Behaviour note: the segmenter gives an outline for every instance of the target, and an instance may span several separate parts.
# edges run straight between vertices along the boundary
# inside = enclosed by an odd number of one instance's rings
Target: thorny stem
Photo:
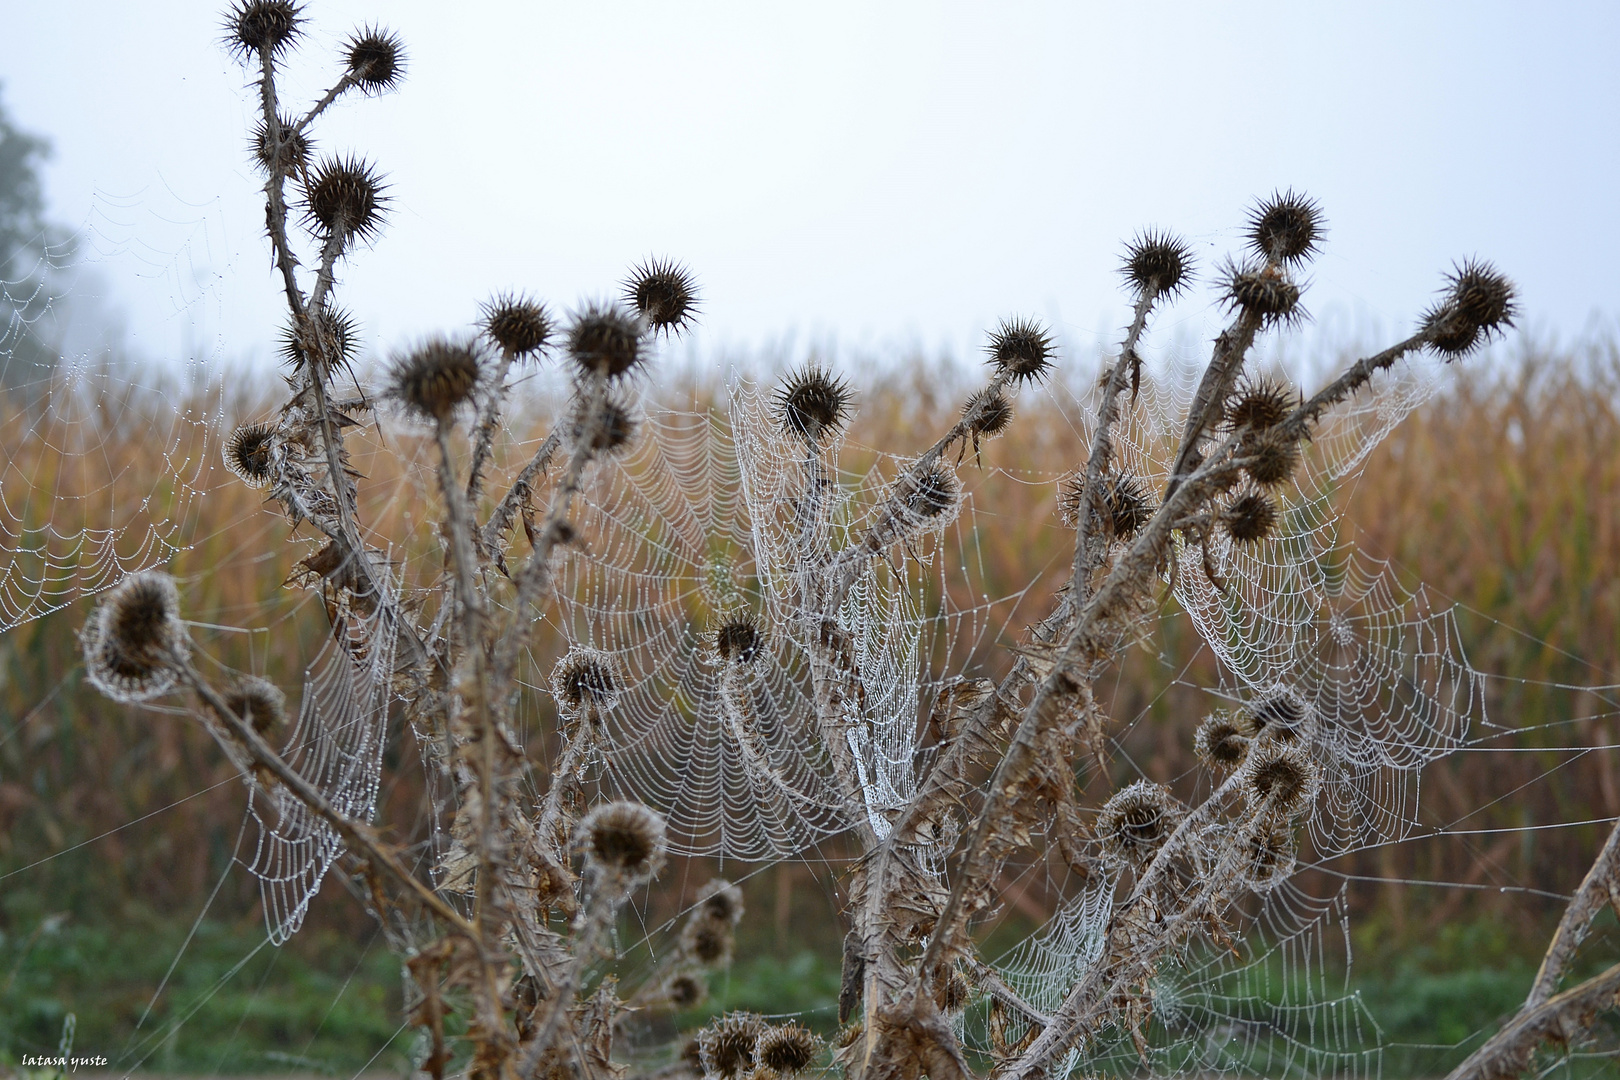
[[[270,156],[269,175],[265,185],[267,204],[267,229],[272,243],[276,263],[281,273],[287,300],[296,321],[304,315],[304,300],[296,279],[295,269],[297,261],[292,254],[286,232],[287,209],[284,192],[286,174],[282,167],[280,150],[283,137],[282,127],[277,110],[273,58],[269,47],[260,50],[261,75],[260,86],[267,136],[274,148]]]
[[[294,130],[301,133],[308,129],[309,125],[342,93],[356,85],[358,81],[357,72],[347,72],[337,83],[326,92],[296,124]]]
[[[481,407],[475,430],[474,446],[466,489],[466,497],[469,502],[476,500],[481,486],[482,472],[489,459],[500,409],[506,393],[506,378],[514,359],[510,352],[503,348],[497,369],[490,381],[489,395]]]
[[[573,950],[572,964],[548,1001],[546,1016],[537,1029],[518,1071],[519,1077],[528,1077],[534,1074],[555,1033],[558,1024],[569,1008],[576,990],[586,969],[594,958],[598,940],[604,931],[613,924],[620,908],[629,896],[623,882],[614,876],[593,883],[589,898],[577,921],[571,945]],[[613,890],[606,899],[603,895],[604,884]]]
[[[1346,399],[1369,380],[1374,373],[1388,368],[1404,355],[1427,344],[1433,335],[1431,330],[1422,330],[1408,338],[1372,356],[1359,361],[1297,408],[1279,425],[1280,429],[1292,436],[1302,435],[1315,423],[1328,408]]]
[[[1219,417],[1221,409],[1234,383],[1262,322],[1262,316],[1246,308],[1234,323],[1219,336],[1212,359],[1204,374],[1189,411],[1183,435],[1166,489],[1166,499],[1175,492],[1187,473],[1191,472],[1199,441]]]
[[[1606,904],[1613,904],[1620,917],[1620,822],[1617,823],[1568,906],[1554,934],[1525,1003],[1524,1009],[1537,1008],[1551,998],[1568,963],[1593,920]]]
[[[478,535],[485,552],[498,552],[501,538],[510,527],[520,508],[531,495],[535,476],[547,468],[552,458],[561,445],[561,435],[555,429],[542,443],[496,508]]]

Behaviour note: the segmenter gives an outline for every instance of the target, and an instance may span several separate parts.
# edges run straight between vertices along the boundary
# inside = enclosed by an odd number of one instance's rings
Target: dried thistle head
[[[568,329],[566,345],[567,352],[584,374],[597,374],[610,379],[620,379],[646,360],[646,325],[638,315],[631,314],[614,304],[592,303],[576,314]]]
[[[766,1025],[757,1014],[745,1012],[732,1012],[720,1017],[699,1032],[697,1038],[699,1056],[704,1076],[739,1080],[755,1066],[754,1050],[760,1034]]]
[[[654,258],[637,266],[623,285],[622,298],[640,314],[653,334],[678,335],[694,323],[699,305],[695,278],[685,267],[672,261]]]
[[[907,474],[902,481],[903,503],[908,515],[916,525],[935,527],[947,521],[959,504],[962,496],[961,485],[954,472],[942,465],[937,464],[919,476]]]
[[[487,337],[507,355],[515,359],[524,359],[537,356],[545,350],[555,330],[553,322],[544,305],[522,294],[500,294],[482,307],[482,327]]]
[[[1017,317],[1002,320],[995,331],[990,334],[986,349],[990,363],[1017,383],[1044,379],[1049,373],[1055,357],[1055,348],[1049,333],[1037,320]]]
[[[708,986],[706,981],[690,973],[679,973],[670,978],[664,987],[664,995],[674,1008],[685,1011],[699,1005],[708,997]]]
[[[634,437],[637,425],[628,405],[610,392],[598,402],[594,411],[588,414],[585,400],[577,402],[573,418],[572,435],[575,442],[587,442],[591,451],[597,455],[615,454],[627,448]]]
[[[188,640],[179,616],[178,592],[174,579],[165,573],[150,570],[128,576],[109,591],[88,620],[80,636],[89,681],[105,695],[119,702],[144,701],[170,690],[178,676],[176,653],[184,652]]]
[[[1153,295],[1161,297],[1173,297],[1191,282],[1193,261],[1192,248],[1184,241],[1168,232],[1149,229],[1140,233],[1128,243],[1120,271],[1133,291],[1139,296]]]
[[[814,1033],[797,1023],[789,1023],[784,1025],[765,1028],[758,1037],[754,1053],[757,1066],[770,1069],[782,1076],[794,1075],[811,1067],[820,1055],[822,1042]]]
[[[1288,435],[1283,429],[1272,428],[1252,433],[1244,439],[1238,451],[1239,456],[1251,459],[1245,469],[1249,476],[1261,487],[1271,487],[1290,479],[1302,461],[1299,440]]]
[[[436,336],[429,339],[395,362],[389,370],[387,394],[418,418],[443,423],[449,421],[458,409],[472,400],[483,378],[483,359],[475,344]]]
[[[559,660],[551,675],[551,692],[565,712],[571,714],[588,705],[598,709],[610,708],[617,700],[619,689],[612,657],[608,654],[594,649],[576,648],[571,650]]]
[[[1313,257],[1325,232],[1325,222],[1319,202],[1290,189],[1280,193],[1275,192],[1250,211],[1247,229],[1250,245],[1261,259],[1287,264],[1297,263]]]
[[[835,434],[848,420],[853,396],[846,382],[817,363],[813,361],[786,378],[774,395],[778,421],[784,430],[813,444],[818,443],[828,434]]]
[[[1179,807],[1167,787],[1144,780],[1139,780],[1115,793],[1104,806],[1099,816],[1096,827],[1106,857],[1119,864],[1137,867],[1145,866],[1173,831],[1180,816]]]
[[[1308,751],[1302,746],[1261,740],[1252,746],[1241,773],[1241,782],[1248,799],[1275,815],[1286,818],[1305,810],[1314,800],[1320,788],[1320,769]]]
[[[224,448],[224,459],[227,469],[253,488],[266,488],[274,478],[274,456],[276,429],[269,424],[250,424],[236,427],[231,433]]]
[[[762,632],[757,620],[748,612],[740,612],[727,617],[716,629],[714,635],[714,648],[722,662],[744,665],[751,664],[758,655],[762,642]]]
[[[355,241],[371,241],[380,229],[388,200],[380,174],[372,164],[351,154],[344,158],[327,158],[316,168],[305,190],[306,220],[327,236],[339,236],[345,246]]]
[[[694,918],[701,917],[736,925],[741,919],[744,912],[743,892],[738,886],[724,879],[716,878],[709,881],[700,892],[697,906],[694,912]]]
[[[651,877],[662,865],[666,846],[664,817],[643,804],[629,801],[615,801],[596,807],[582,818],[576,830],[576,843],[583,852],[588,866],[597,873],[628,881],[640,881]]]
[[[1288,743],[1300,742],[1308,739],[1315,714],[1310,705],[1293,690],[1285,686],[1276,686],[1269,692],[1249,703],[1240,712],[1237,719],[1247,735]]]
[[[365,94],[380,94],[396,88],[405,75],[405,57],[402,39],[396,34],[378,27],[368,25],[353,33],[344,45],[347,72]]]
[[[1516,293],[1511,281],[1488,263],[1470,258],[1446,275],[1448,284],[1445,295],[1424,314],[1422,328],[1429,336],[1429,346],[1450,360],[1468,353],[1511,325],[1517,314]]]
[[[706,967],[724,966],[730,962],[734,941],[734,934],[731,924],[722,920],[702,918],[689,921],[683,928],[680,939],[681,952]]]
[[[326,376],[336,367],[350,367],[359,349],[359,331],[356,321],[347,311],[329,302],[317,308],[308,309],[304,320],[285,327],[282,331],[280,352],[285,360],[299,370],[314,361],[318,362]]]
[[[1005,432],[1013,418],[1013,407],[1004,394],[987,390],[978,391],[968,399],[963,408],[963,417],[971,416],[970,428],[975,437],[995,437]]]
[[[1219,523],[1234,541],[1243,544],[1255,544],[1273,534],[1279,522],[1279,515],[1275,502],[1263,492],[1251,491],[1237,497],[1220,512]]]
[[[1293,871],[1296,859],[1294,830],[1288,822],[1274,817],[1262,816],[1254,820],[1243,839],[1243,875],[1249,886],[1257,892],[1264,893],[1287,878]]]
[[[1290,415],[1299,398],[1286,383],[1264,377],[1250,379],[1246,377],[1236,388],[1225,404],[1224,417],[1227,427],[1233,431],[1245,426],[1256,431],[1268,429],[1280,423]]]
[[[1155,510],[1155,502],[1145,482],[1132,474],[1121,471],[1101,479],[1101,517],[1115,539],[1124,540],[1134,537],[1151,520]],[[1078,527],[1085,479],[1082,473],[1072,478],[1060,492],[1060,513],[1063,521],[1071,527]]]
[[[231,712],[248,724],[261,736],[268,736],[286,721],[286,702],[284,693],[274,684],[258,676],[243,676],[223,697]]]
[[[294,121],[285,117],[278,117],[280,140],[273,144],[268,122],[262,119],[258,122],[250,139],[249,148],[258,164],[266,170],[287,174],[303,172],[307,167],[313,144],[305,133],[294,130]]]
[[[1204,718],[1194,735],[1194,753],[1207,766],[1219,773],[1229,772],[1241,765],[1247,753],[1250,740],[1232,716],[1223,710],[1217,710]]]
[[[1299,305],[1301,290],[1280,265],[1249,263],[1228,263],[1223,272],[1225,297],[1229,306],[1259,318],[1263,326],[1290,325],[1303,319],[1304,314]]]
[[[278,57],[294,44],[302,32],[301,7],[290,0],[239,0],[225,16],[226,46],[245,62],[257,60],[266,50],[273,58]]]

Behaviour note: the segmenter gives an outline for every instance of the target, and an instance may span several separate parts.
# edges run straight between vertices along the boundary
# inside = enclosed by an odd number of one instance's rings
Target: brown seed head
[[[1116,793],[1103,807],[1096,826],[1106,856],[1123,865],[1144,866],[1173,831],[1180,814],[1174,799],[1166,787],[1144,780],[1139,780]]]
[[[278,57],[295,42],[302,31],[301,7],[289,0],[240,0],[227,13],[225,21],[226,45],[245,62],[256,61],[267,50],[272,57]]]
[[[681,948],[686,954],[705,966],[712,967],[729,963],[734,942],[733,930],[728,922],[710,919],[700,919],[689,922],[683,929],[681,936]]]
[[[283,174],[299,173],[306,170],[313,143],[304,133],[294,131],[294,122],[289,118],[279,117],[280,141],[272,145],[268,123],[261,119],[256,126],[250,139],[249,148],[258,164],[265,169],[278,171]]]
[[[1103,478],[1100,492],[1102,504],[1099,508],[1104,525],[1111,529],[1114,539],[1125,540],[1134,537],[1152,518],[1155,508],[1155,501],[1144,481],[1129,473],[1118,472]],[[1078,527],[1080,520],[1080,506],[1085,480],[1083,471],[1071,479],[1060,492],[1059,507],[1062,520],[1071,527]]]
[[[1250,741],[1235,720],[1224,711],[1217,711],[1205,717],[1196,731],[1194,739],[1194,751],[1199,760],[1215,771],[1223,773],[1231,771],[1242,763],[1247,753]]]
[[[577,648],[572,650],[559,661],[551,677],[551,693],[567,713],[574,713],[588,704],[600,709],[610,708],[617,701],[618,687],[611,656],[595,649]]]
[[[1224,272],[1226,296],[1229,304],[1261,319],[1262,325],[1293,324],[1305,316],[1299,307],[1300,289],[1281,267],[1247,263],[1243,264],[1228,264]]]
[[[128,576],[108,593],[81,631],[81,642],[89,681],[106,696],[124,702],[147,700],[173,687],[178,673],[174,653],[186,649],[186,634],[179,618],[178,590],[172,577],[159,571],[146,571]]]
[[[302,324],[289,325],[283,329],[280,350],[284,360],[300,370],[313,359],[317,361],[328,376],[335,367],[350,367],[359,349],[359,329],[355,320],[347,311],[328,303],[310,311]]]
[[[1002,434],[1009,426],[1013,418],[1013,407],[1004,394],[982,390],[975,393],[964,405],[963,412],[964,417],[972,415],[974,419],[969,423],[974,436],[993,437]]]
[[[1430,334],[1429,346],[1449,359],[1461,357],[1512,325],[1517,313],[1514,285],[1487,262],[1471,259],[1457,266],[1447,276],[1448,286],[1445,296],[1423,316],[1423,329]]]
[[[724,1015],[699,1032],[697,1038],[703,1075],[731,1080],[738,1080],[753,1068],[755,1046],[765,1025],[757,1013],[735,1012]]]
[[[724,879],[716,878],[708,882],[700,892],[698,904],[694,917],[698,916],[728,923],[734,926],[739,922],[744,912],[743,894],[740,888]]]
[[[566,347],[569,355],[585,374],[600,374],[611,379],[623,377],[646,359],[646,327],[641,318],[611,304],[591,304],[576,315],[568,330]]]
[[[1275,486],[1291,478],[1303,459],[1298,442],[1276,427],[1253,433],[1244,439],[1238,451],[1239,456],[1252,459],[1247,467],[1247,472],[1256,483],[1265,487]]]
[[[433,337],[393,364],[389,372],[388,395],[420,418],[446,423],[461,406],[471,401],[480,384],[483,369],[481,356],[472,342],[455,342],[442,337]]]
[[[1127,244],[1121,272],[1137,296],[1152,295],[1171,298],[1191,282],[1193,259],[1191,247],[1179,238],[1167,232],[1148,230],[1139,234]]]
[[[1300,741],[1309,737],[1313,714],[1311,707],[1295,692],[1285,686],[1279,686],[1247,705],[1238,715],[1238,721],[1248,735],[1291,743]]]
[[[678,335],[693,323],[699,306],[695,278],[686,268],[672,261],[653,258],[636,267],[623,285],[622,298],[640,314],[654,334]]]
[[[1260,492],[1249,492],[1234,499],[1220,514],[1220,522],[1234,541],[1245,544],[1256,543],[1271,535],[1277,526],[1279,518],[1276,506],[1270,497]]]
[[[1246,426],[1253,430],[1261,430],[1273,427],[1287,418],[1298,402],[1298,397],[1285,383],[1262,377],[1243,381],[1226,401],[1224,419],[1232,431]]]
[[[662,864],[665,847],[665,823],[662,816],[642,804],[628,801],[616,801],[596,807],[581,820],[576,831],[576,841],[584,853],[589,866],[616,876],[635,880],[651,877]]]
[[[758,1065],[785,1076],[799,1073],[814,1064],[820,1054],[821,1040],[809,1030],[795,1022],[777,1027],[768,1027],[759,1035],[755,1050],[755,1058]]]
[[[844,380],[813,361],[786,378],[774,395],[778,421],[784,430],[811,443],[818,443],[826,435],[836,433],[848,419],[852,397],[851,391]]]
[[[944,466],[936,465],[921,476],[908,475],[903,479],[904,501],[905,508],[915,520],[932,524],[940,523],[958,504],[961,497],[961,486],[954,473]]]
[[[274,478],[275,427],[264,424],[240,425],[233,430],[224,448],[224,459],[227,468],[251,487],[264,489]]]
[[[708,987],[705,981],[692,974],[683,973],[675,975],[665,984],[665,996],[673,1007],[679,1010],[691,1009],[702,1003],[707,997]]]
[[[367,94],[379,94],[396,88],[405,74],[405,58],[402,40],[397,34],[369,25],[353,33],[344,46],[348,73],[355,79],[357,85]]]
[[[326,235],[338,235],[346,246],[355,241],[370,241],[381,228],[387,200],[380,175],[370,163],[352,155],[346,158],[329,158],[319,164],[305,191],[307,221]]]
[[[554,325],[544,305],[521,294],[501,294],[483,306],[482,326],[487,336],[505,353],[515,359],[534,357],[543,352],[549,343],[554,330]]]
[[[1295,851],[1294,830],[1286,821],[1263,815],[1254,821],[1244,839],[1245,877],[1251,888],[1258,892],[1265,892],[1287,878],[1293,871],[1296,858]]]
[[[996,330],[991,333],[986,348],[990,361],[999,371],[1008,372],[1015,383],[1044,379],[1049,372],[1055,357],[1055,348],[1048,332],[1037,320],[1021,318],[1002,319]]]
[[[1252,746],[1242,771],[1242,785],[1249,798],[1275,814],[1286,817],[1306,809],[1315,798],[1320,786],[1320,770],[1309,753],[1303,746],[1261,740]]]
[[[1250,211],[1248,226],[1250,245],[1262,259],[1291,264],[1310,259],[1319,249],[1319,244],[1325,232],[1325,223],[1319,202],[1291,190],[1274,194]]]
[[[245,676],[223,697],[231,712],[247,723],[261,736],[268,736],[286,721],[286,706],[285,695],[275,684],[256,676]]]
[[[588,441],[590,450],[597,456],[617,453],[628,447],[634,437],[637,425],[628,405],[610,393],[600,401],[593,415],[587,416],[583,400],[576,405],[572,434],[576,442]]]
[[[722,661],[746,665],[752,663],[758,654],[762,638],[757,621],[750,615],[745,613],[731,616],[724,621],[715,632],[715,648]]]

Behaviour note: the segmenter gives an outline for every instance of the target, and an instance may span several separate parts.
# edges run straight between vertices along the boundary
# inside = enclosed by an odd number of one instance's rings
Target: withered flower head
[[[1103,524],[1110,528],[1115,539],[1127,540],[1135,536],[1153,517],[1155,502],[1145,482],[1131,474],[1120,471],[1103,478],[1101,486]],[[1083,472],[1070,479],[1060,494],[1060,511],[1063,521],[1071,527],[1078,527],[1085,477]]]
[[[1260,492],[1248,492],[1233,500],[1220,514],[1220,522],[1234,541],[1245,544],[1256,543],[1271,535],[1278,524],[1279,516],[1275,503],[1270,497]]]
[[[516,359],[533,357],[545,350],[554,331],[553,323],[544,305],[521,294],[501,294],[483,306],[483,328],[488,337],[505,353]]]
[[[958,505],[961,497],[961,486],[954,473],[944,466],[936,465],[921,476],[907,475],[903,478],[904,504],[908,512],[920,523],[937,523]]]
[[[1004,394],[987,390],[980,390],[970,397],[963,407],[963,416],[975,416],[970,425],[974,436],[993,437],[1002,434],[1009,426],[1013,417],[1013,407]]]
[[[263,488],[269,485],[274,475],[274,463],[273,459],[275,427],[265,424],[240,425],[233,430],[225,445],[224,456],[226,467],[251,487]]]
[[[583,817],[576,830],[576,842],[584,852],[588,866],[622,878],[637,880],[649,877],[662,865],[665,847],[665,823],[662,816],[642,804],[628,801],[617,801],[598,806]]]
[[[711,967],[720,966],[729,962],[734,941],[733,928],[729,923],[719,920],[704,918],[688,922],[682,931],[680,942],[683,952],[705,966]]]
[[[1286,435],[1282,429],[1273,428],[1253,433],[1244,439],[1238,452],[1240,456],[1252,459],[1247,467],[1247,472],[1256,483],[1264,487],[1275,486],[1290,478],[1299,466],[1302,457],[1298,441]]]
[[[1309,259],[1319,250],[1319,243],[1325,233],[1325,223],[1320,205],[1316,200],[1290,190],[1274,194],[1250,211],[1248,226],[1250,245],[1261,258],[1283,263],[1295,263]]]
[[[352,34],[344,46],[348,73],[366,94],[379,94],[396,88],[405,74],[405,59],[402,39],[396,33],[368,25]]]
[[[1173,296],[1189,285],[1192,275],[1193,256],[1191,246],[1172,234],[1163,231],[1147,230],[1139,234],[1127,244],[1121,271],[1132,289],[1137,295]]]
[[[1297,395],[1284,383],[1263,377],[1241,381],[1225,404],[1225,420],[1228,427],[1233,430],[1246,426],[1253,430],[1264,430],[1279,424],[1289,416],[1298,401]]]
[[[752,615],[745,613],[729,616],[715,631],[715,648],[722,661],[740,664],[751,664],[758,654],[762,639],[760,628]]]
[[[300,329],[297,323],[283,328],[280,352],[285,360],[300,370],[313,359],[318,360],[328,377],[332,369],[351,365],[359,349],[359,331],[356,321],[347,311],[327,302],[318,308],[310,309]]]
[[[475,345],[469,342],[458,342],[434,336],[393,364],[388,373],[388,395],[405,406],[408,411],[420,418],[447,422],[460,407],[470,401],[479,386],[483,370],[482,359]]]
[[[786,378],[774,395],[778,421],[786,431],[816,444],[827,434],[836,433],[848,419],[852,395],[847,383],[813,361]]]
[[[1242,785],[1248,797],[1277,815],[1288,817],[1306,809],[1315,798],[1320,786],[1320,770],[1308,751],[1301,745],[1259,740],[1252,746],[1242,772]]]
[[[716,878],[710,880],[700,892],[698,904],[694,916],[699,914],[703,917],[736,925],[740,920],[744,912],[743,894],[738,886],[724,879]]]
[[[281,116],[278,120],[281,138],[277,144],[272,144],[268,123],[262,119],[257,123],[249,143],[249,149],[260,166],[268,170],[277,170],[284,174],[301,172],[306,169],[313,144],[304,132],[294,131],[294,120]]]
[[[1299,308],[1300,288],[1281,267],[1252,263],[1237,264],[1229,263],[1224,269],[1226,299],[1230,306],[1258,317],[1263,325],[1293,324],[1303,318],[1303,311]]]
[[[806,1028],[796,1023],[790,1023],[777,1027],[768,1027],[758,1037],[755,1052],[756,1063],[783,1076],[799,1073],[814,1064],[820,1054],[821,1040]]]
[[[184,651],[188,639],[179,618],[178,591],[173,578],[163,572],[150,570],[128,576],[106,595],[85,625],[80,637],[88,678],[97,689],[115,701],[130,702],[150,699],[172,688],[178,675],[174,653]]]
[[[274,684],[258,676],[245,676],[240,678],[232,689],[223,697],[231,712],[247,723],[261,736],[268,736],[286,720],[286,707],[285,694]]]
[[[678,335],[693,323],[699,305],[695,278],[685,267],[671,261],[653,258],[636,267],[623,285],[622,298],[640,314],[654,334]]]
[[[734,1012],[722,1016],[698,1033],[698,1045],[703,1075],[730,1080],[739,1080],[755,1065],[754,1052],[758,1037],[766,1025],[756,1013]]]
[[[588,703],[598,709],[611,707],[617,701],[618,689],[612,659],[608,654],[589,648],[575,648],[565,655],[557,664],[551,677],[551,693],[567,712],[575,712]]]
[[[1442,299],[1424,314],[1423,328],[1429,335],[1429,346],[1449,359],[1460,357],[1489,340],[1504,328],[1512,326],[1517,313],[1514,287],[1508,279],[1488,263],[1470,258],[1447,274],[1448,289]]]
[[[1224,711],[1217,711],[1205,717],[1195,733],[1194,742],[1195,755],[1209,767],[1218,772],[1228,772],[1240,765],[1246,756],[1250,740],[1231,716]]]
[[[572,434],[575,442],[588,441],[590,450],[597,455],[613,454],[624,450],[634,438],[637,425],[628,405],[610,393],[599,402],[593,415],[586,416],[585,401],[578,402],[575,409]]]
[[[674,975],[667,983],[664,989],[665,995],[672,1006],[679,1010],[691,1009],[702,1003],[707,998],[708,988],[706,981],[688,973]]]
[[[1046,329],[1037,320],[1018,317],[1002,320],[996,330],[991,333],[986,348],[990,362],[1000,371],[1007,372],[1015,383],[1043,379],[1049,372],[1055,357],[1055,347]]]
[[[1239,720],[1249,735],[1258,737],[1263,734],[1266,738],[1286,742],[1297,742],[1308,736],[1313,713],[1310,706],[1294,691],[1284,686],[1278,686],[1268,693],[1247,705],[1239,714]]]
[[[627,313],[616,305],[591,303],[577,314],[569,327],[566,346],[568,353],[584,374],[599,374],[611,379],[623,377],[646,359],[646,325],[639,316]]]
[[[346,158],[327,158],[318,166],[305,191],[307,220],[327,235],[340,236],[345,246],[355,240],[370,241],[381,228],[387,200],[380,175],[373,165],[361,158],[352,155]]]
[[[293,44],[302,31],[301,7],[289,0],[240,0],[226,13],[225,25],[227,46],[247,63],[256,60],[267,49],[272,57],[277,57]]]
[[[1254,821],[1244,839],[1244,876],[1251,888],[1258,892],[1265,892],[1287,878],[1293,871],[1296,859],[1294,831],[1287,821],[1264,815]]]
[[[1117,793],[1103,806],[1096,827],[1106,856],[1119,863],[1137,867],[1145,866],[1173,831],[1180,815],[1175,799],[1164,786],[1140,779]]]

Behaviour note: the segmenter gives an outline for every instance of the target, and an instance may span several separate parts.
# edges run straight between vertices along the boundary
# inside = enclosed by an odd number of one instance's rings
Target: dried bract
[[[755,1059],[758,1065],[773,1070],[780,1075],[793,1075],[812,1066],[820,1055],[821,1040],[808,1029],[794,1022],[777,1027],[768,1027],[759,1035],[755,1050]]]
[[[1050,336],[1044,327],[1034,319],[1014,318],[1002,320],[997,329],[991,333],[986,348],[990,362],[1000,371],[1008,373],[1014,382],[1041,380],[1048,374],[1055,358],[1055,349]]]
[[[159,571],[146,571],[128,576],[107,594],[85,625],[80,637],[89,681],[106,696],[122,702],[146,701],[171,689],[178,676],[176,654],[186,649],[187,638],[179,617],[178,591],[173,578]]]
[[[1199,760],[1217,772],[1229,772],[1241,764],[1247,753],[1250,741],[1238,724],[1229,714],[1223,711],[1217,711],[1205,717],[1195,732],[1194,741],[1194,751]]]
[[[622,298],[640,314],[654,334],[678,335],[694,322],[698,307],[695,277],[684,267],[669,260],[650,259],[634,269],[623,287]]]
[[[613,304],[591,304],[577,314],[569,328],[566,346],[569,355],[585,374],[598,374],[611,379],[626,375],[645,359],[645,325],[639,316],[632,315]]]
[[[368,161],[352,156],[326,159],[317,168],[306,189],[306,216],[311,225],[317,226],[326,236],[337,236],[346,245],[356,240],[369,241],[380,230],[387,201],[380,175]]]
[[[1140,779],[1112,796],[1102,809],[1096,827],[1105,855],[1116,863],[1138,867],[1145,865],[1172,832],[1179,817],[1179,808],[1167,787]]]
[[[1151,520],[1155,510],[1155,502],[1145,482],[1129,473],[1117,472],[1102,479],[1100,487],[1101,504],[1098,508],[1104,525],[1116,540],[1127,540],[1135,536]],[[1083,473],[1069,480],[1060,494],[1060,511],[1063,521],[1071,527],[1078,527],[1085,477]]]
[[[275,428],[265,424],[249,424],[235,428],[227,440],[224,450],[224,460],[227,468],[251,487],[266,488],[274,478],[274,450]]]
[[[846,381],[813,362],[786,378],[775,394],[775,403],[779,422],[786,431],[816,444],[826,435],[836,433],[848,419],[852,395]]]
[[[374,26],[366,26],[352,35],[344,46],[348,73],[366,94],[380,94],[396,87],[405,74],[405,59],[402,39],[395,33]]]
[[[581,820],[576,831],[576,842],[583,851],[588,865],[599,872],[630,880],[643,880],[653,875],[662,864],[665,850],[665,823],[662,816],[642,804],[628,801],[616,801],[596,807]]]
[[[1127,244],[1121,271],[1133,291],[1139,296],[1170,297],[1183,290],[1191,282],[1193,258],[1191,246],[1169,232],[1148,230],[1139,234]]]
[[[502,294],[483,306],[482,326],[487,336],[506,354],[517,360],[536,356],[545,350],[554,331],[553,323],[544,305],[523,295]]]
[[[273,57],[277,57],[293,44],[301,32],[301,8],[290,0],[241,0],[226,14],[226,45],[245,61],[257,60],[266,50]]]
[[[551,677],[551,692],[564,710],[570,713],[576,712],[587,704],[599,709],[609,708],[617,701],[618,687],[611,656],[594,649],[576,648],[565,655],[557,664]]]
[[[430,339],[393,364],[388,374],[388,396],[419,418],[442,422],[448,421],[459,407],[471,401],[480,384],[483,370],[482,359],[476,347],[470,342],[456,342],[440,337]]]
[[[1294,263],[1310,259],[1319,249],[1319,243],[1326,229],[1319,203],[1291,189],[1264,200],[1249,213],[1248,232],[1250,245],[1262,259],[1283,263]]]
[[[258,676],[243,676],[223,697],[231,712],[249,725],[261,736],[267,736],[282,725],[286,719],[286,702],[284,693],[274,684]]]

